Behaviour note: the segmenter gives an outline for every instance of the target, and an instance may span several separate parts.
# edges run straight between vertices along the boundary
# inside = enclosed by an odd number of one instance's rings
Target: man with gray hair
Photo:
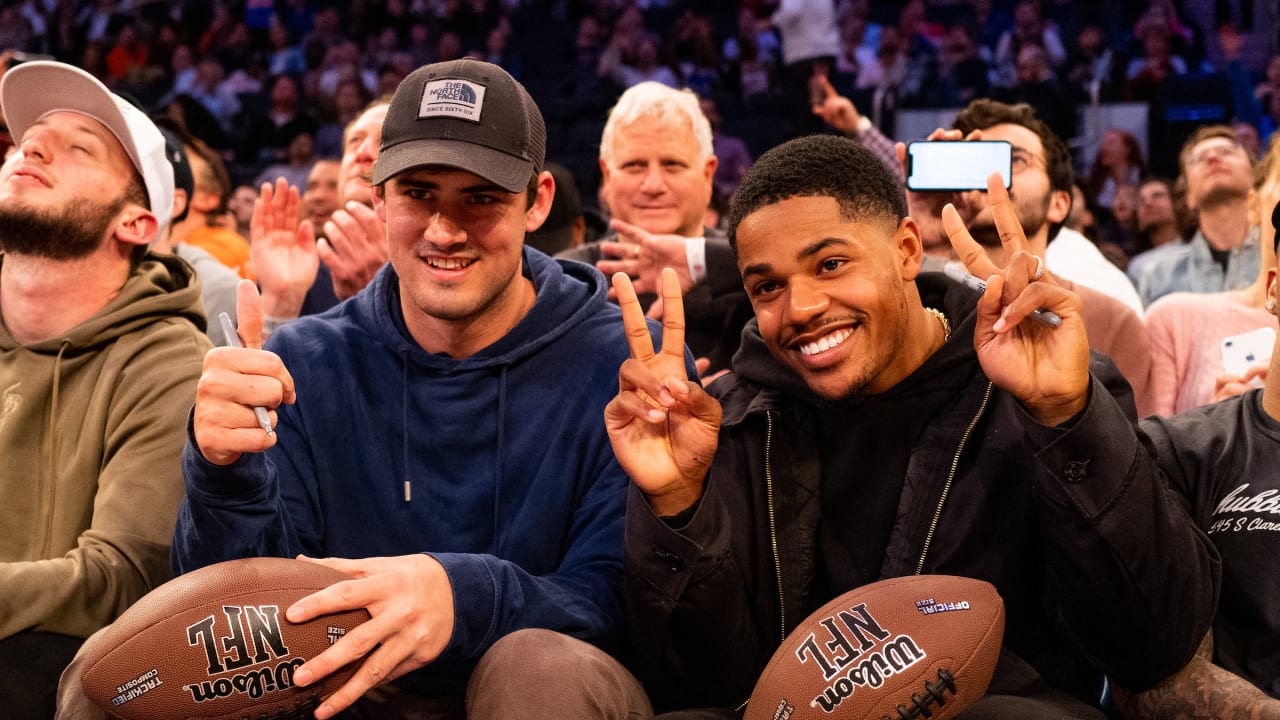
[[[611,216],[611,232],[599,241],[563,252],[558,257],[593,263],[606,274],[625,272],[632,277],[646,310],[654,300],[659,276],[663,266],[675,269],[687,294],[685,301],[688,345],[696,356],[708,358],[712,370],[727,367],[750,311],[723,232],[702,224],[712,194],[713,180],[718,161],[712,149],[712,131],[694,92],[673,89],[655,82],[642,82],[625,91],[609,114],[602,136],[599,159],[602,176],[601,196]],[[724,252],[706,252],[709,244],[723,245]],[[708,266],[708,259],[726,261]]]

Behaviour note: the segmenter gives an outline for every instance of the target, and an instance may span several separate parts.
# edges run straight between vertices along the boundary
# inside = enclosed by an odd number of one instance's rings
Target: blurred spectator
[[[686,10],[681,16],[677,24],[674,39],[676,65],[678,70],[682,86],[690,88],[699,96],[708,96],[719,90],[722,84],[719,65],[720,62],[709,19],[690,10]]]
[[[1126,98],[1131,101],[1151,101],[1156,99],[1158,90],[1167,78],[1173,75],[1179,75],[1187,73],[1187,64],[1181,56],[1173,54],[1169,34],[1153,29],[1148,32],[1143,40],[1143,55],[1131,61],[1127,69]]]
[[[248,113],[241,119],[236,159],[242,164],[258,167],[265,163],[292,162],[288,157],[290,144],[302,133],[309,134],[312,145],[319,125],[314,117],[301,108],[298,81],[288,74],[270,78],[267,87],[267,108]]]
[[[1242,288],[1253,281],[1259,269],[1258,228],[1249,222],[1249,196],[1252,183],[1253,160],[1237,141],[1233,130],[1224,124],[1197,129],[1184,144],[1179,155],[1179,163],[1186,190],[1186,203],[1189,210],[1198,214],[1199,230],[1184,244],[1179,245],[1144,264],[1137,286],[1145,304],[1149,304],[1163,295],[1178,291],[1206,293]]]
[[[224,128],[230,128],[233,120],[242,107],[236,95],[223,85],[225,74],[223,67],[216,59],[206,58],[197,63],[195,79],[189,92],[185,93],[201,104]]]
[[[1050,64],[1048,55],[1043,47],[1035,44],[1026,44],[1019,49],[1017,57],[1017,80],[1014,86],[998,94],[1012,104],[1021,102],[1031,105],[1059,138],[1073,138],[1076,134],[1076,103],[1068,88],[1059,83]]]
[[[1028,46],[1038,46],[1044,50],[1048,65],[1054,69],[1064,64],[1067,58],[1066,50],[1056,28],[1044,21],[1039,3],[1035,0],[1021,0],[1015,5],[1013,27],[1001,36],[996,48],[994,85],[1005,87],[1011,87],[1018,83],[1018,63],[1021,50]]]
[[[107,55],[108,79],[118,82],[139,71],[147,65],[149,54],[148,46],[139,40],[136,27],[131,23],[125,25],[121,28],[111,49]]]
[[[1211,293],[1175,292],[1159,298],[1148,309],[1147,321],[1152,347],[1152,385],[1156,414],[1171,415],[1214,401],[1217,385],[1224,384],[1221,339],[1260,328],[1276,326],[1276,317],[1266,309],[1269,275],[1275,266],[1275,251],[1271,243],[1258,243],[1259,262],[1257,274],[1250,283],[1238,289]],[[1274,173],[1280,146],[1273,142],[1254,179],[1256,194],[1250,194],[1246,222],[1255,226],[1271,219],[1262,215],[1263,197],[1269,198],[1269,205],[1275,202],[1275,181],[1267,176]],[[1241,378],[1235,377],[1225,381],[1243,384]]]
[[[1178,15],[1173,0],[1149,0],[1148,6],[1135,23],[1132,35],[1134,40],[1145,46],[1146,40],[1153,35],[1163,37],[1169,46],[1171,54],[1183,59],[1191,58],[1198,61],[1201,54],[1198,49],[1199,39],[1192,25],[1182,21]]]
[[[598,71],[602,77],[607,77],[622,88],[629,88],[641,82],[653,81],[675,89],[681,86],[679,79],[671,68],[659,63],[658,46],[655,38],[646,34],[637,41],[634,47],[634,56],[627,60],[623,53],[621,44],[611,44],[602,55]]]
[[[1126,272],[1136,285],[1146,263],[1180,243],[1181,239],[1175,213],[1173,185],[1164,178],[1153,177],[1145,180],[1138,186],[1137,203],[1135,216],[1137,233],[1135,246],[1136,252],[1130,260]]]
[[[267,29],[267,33],[270,49],[268,68],[268,72],[271,76],[288,75],[299,76],[307,70],[305,58],[301,45],[295,43],[283,21],[276,15],[272,15]]]
[[[357,78],[347,78],[339,82],[333,95],[333,120],[322,125],[316,133],[316,153],[320,156],[340,156],[342,152],[342,136],[345,128],[357,118],[373,97]]]
[[[1237,140],[1255,160],[1260,160],[1262,156],[1262,141],[1257,128],[1250,123],[1237,119],[1231,122],[1230,124],[1236,135]]]
[[[299,129],[289,142],[286,151],[286,159],[282,162],[275,162],[263,169],[253,183],[260,186],[263,182],[273,182],[280,177],[284,177],[293,187],[306,187],[315,158],[313,133],[305,129]]]
[[[1102,100],[1114,100],[1118,94],[1113,76],[1116,69],[1114,51],[1107,43],[1102,29],[1095,25],[1088,25],[1083,28],[1072,49],[1071,54],[1064,68],[1064,80],[1076,90],[1077,96],[1095,102]]]
[[[941,27],[927,19],[927,7],[924,0],[908,0],[901,10],[898,25],[899,39],[902,45],[906,61],[905,72],[900,84],[900,95],[905,104],[922,105],[926,93],[937,83],[938,71],[938,49],[944,32]]]
[[[236,232],[242,237],[248,239],[250,232],[250,225],[254,204],[258,197],[258,191],[251,185],[240,185],[235,187],[227,203],[228,211],[235,225]]]
[[[547,162],[544,167],[555,179],[555,193],[549,214],[541,226],[533,232],[526,235],[526,244],[550,255],[581,245],[585,241],[586,225],[582,210],[581,198],[572,175],[566,167],[556,162]]]
[[[241,235],[218,225],[226,210],[231,191],[230,178],[221,160],[213,150],[197,139],[190,139],[184,144],[194,181],[194,189],[188,207],[188,216],[183,222],[174,224],[172,236],[174,243],[186,243],[204,250],[244,278],[254,279],[248,244]]]
[[[1085,184],[1086,190],[1098,206],[1110,213],[1117,187],[1123,184],[1136,184],[1146,174],[1147,164],[1137,138],[1133,134],[1120,129],[1112,128],[1104,132]]]
[[[939,77],[935,87],[926,94],[931,105],[942,107],[965,106],[975,98],[989,95],[991,90],[989,80],[987,63],[981,59],[970,31],[966,25],[958,23],[948,29],[944,38],[939,55]]]
[[[1272,95],[1280,94],[1280,55],[1274,55],[1269,60],[1266,66],[1264,79],[1255,87],[1254,96],[1262,107],[1270,107]]]
[[[779,33],[784,66],[782,88],[794,135],[821,131],[821,121],[810,112],[811,105],[817,101],[809,87],[816,65],[830,69],[840,51],[840,41],[833,0],[781,0],[770,19]]]
[[[732,197],[743,175],[752,163],[752,157],[746,144],[742,139],[724,134],[721,130],[722,119],[714,99],[707,97],[700,97],[699,104],[711,127],[713,152],[719,160],[715,176],[715,185],[726,199]]]
[[[340,206],[339,180],[341,175],[341,163],[338,159],[325,158],[318,160],[314,163],[308,176],[301,197],[303,218],[311,221],[317,238],[322,238],[324,225]]]
[[[744,5],[737,12],[737,34],[724,40],[721,54],[725,61],[736,68],[739,85],[743,99],[756,95],[767,95],[771,86],[770,72],[780,56],[780,46],[778,36],[768,21],[759,19],[751,8]]]
[[[359,47],[354,41],[345,40],[328,49],[318,80],[318,89],[327,95],[332,96],[341,80],[349,78],[358,79],[370,93],[378,86],[376,76],[362,66]]]
[[[1067,216],[1064,221],[1063,226],[1077,232],[1091,241],[1097,242],[1098,232],[1096,216],[1079,180],[1074,180],[1072,187],[1072,202]]]
[[[1105,219],[1099,223],[1098,245],[1110,259],[1114,255],[1107,253],[1103,243],[1119,248],[1119,256],[1123,256],[1123,261],[1113,263],[1123,270],[1127,269],[1127,260],[1129,253],[1133,251],[1136,240],[1137,230],[1136,212],[1138,200],[1138,185],[1134,183],[1122,183],[1116,187],[1113,197],[1113,206]]]
[[[150,248],[154,252],[175,254],[187,262],[195,271],[200,280],[201,296],[205,317],[216,318],[221,311],[235,318],[236,288],[241,279],[237,273],[224,265],[203,249],[181,242],[174,232],[175,227],[186,220],[190,203],[194,194],[194,179],[183,143],[178,133],[165,127],[161,130],[165,138],[165,150],[173,169],[175,190],[171,223],[162,229]],[[216,321],[207,324],[205,331],[214,345],[227,345],[227,340]]]

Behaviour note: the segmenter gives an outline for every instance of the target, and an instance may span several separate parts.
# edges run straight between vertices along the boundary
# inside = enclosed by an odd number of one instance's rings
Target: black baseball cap
[[[1278,203],[1273,210],[1271,220],[1273,227],[1276,231],[1276,247],[1280,248],[1280,203]]]
[[[442,165],[471,172],[513,193],[524,190],[535,173],[541,170],[545,159],[546,130],[542,114],[524,87],[498,65],[467,58],[423,66],[405,77],[395,92],[383,124],[381,147],[371,178],[375,186],[408,169],[425,165]]]

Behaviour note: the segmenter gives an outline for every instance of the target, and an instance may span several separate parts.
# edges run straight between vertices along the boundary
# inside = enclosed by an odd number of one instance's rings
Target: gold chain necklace
[[[929,313],[936,317],[941,325],[944,332],[944,343],[949,340],[951,333],[951,325],[945,314],[936,308],[925,306],[924,309]]]

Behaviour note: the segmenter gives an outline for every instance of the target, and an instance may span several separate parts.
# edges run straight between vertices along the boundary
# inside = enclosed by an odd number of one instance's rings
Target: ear
[[[602,157],[598,160],[601,172],[601,188],[605,187],[609,181],[610,177],[610,167],[608,162]]]
[[[1269,311],[1274,315],[1280,318],[1280,292],[1277,288],[1277,270],[1273,267],[1267,271],[1267,301]]]
[[[139,205],[132,203],[128,203],[125,208],[117,215],[113,225],[113,236],[119,241],[128,245],[148,245],[157,238],[159,230],[158,220],[151,211]]]
[[[1069,213],[1072,199],[1071,191],[1051,191],[1049,206],[1046,216],[1046,220],[1050,223],[1059,223],[1064,222]]]
[[[176,217],[182,214],[187,208],[189,200],[188,194],[186,190],[181,188],[175,188],[174,193],[174,201],[172,207],[171,217]]]
[[[718,158],[714,155],[710,155],[707,159],[705,163],[703,172],[709,187],[712,182],[714,177],[714,174],[718,166]]]
[[[549,213],[555,193],[555,182],[553,176],[545,170],[538,175],[538,187],[536,196],[532,205],[526,212],[526,232],[533,232],[542,225]]]
[[[904,217],[894,232],[893,241],[895,250],[899,256],[900,275],[905,282],[913,282],[919,273],[923,261],[924,251],[924,243],[919,227],[911,217]]]
[[[386,220],[385,183],[381,185],[370,186],[370,192],[373,208],[377,217],[385,224]]]

